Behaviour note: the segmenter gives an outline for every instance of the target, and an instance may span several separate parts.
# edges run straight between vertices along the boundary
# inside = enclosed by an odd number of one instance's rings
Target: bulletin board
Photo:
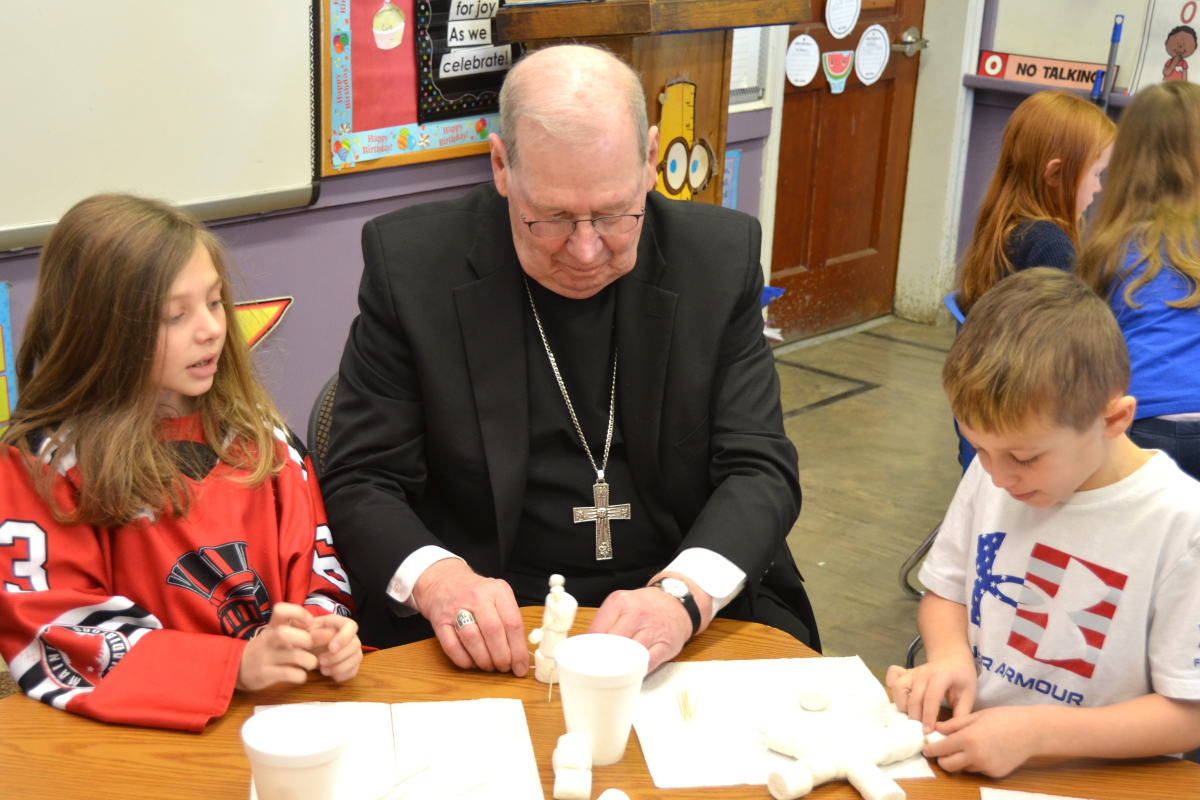
[[[492,42],[446,43],[443,39],[485,31],[489,37],[498,0],[476,0],[460,3],[487,15],[475,20],[476,14],[455,15],[448,0],[341,0],[320,0],[322,17],[321,58],[321,176],[328,176],[489,152],[488,135],[499,128],[495,90],[486,95],[458,93],[431,114],[431,71],[453,54],[476,46],[471,55],[482,62],[485,54],[506,69],[519,54],[520,45],[478,47]],[[492,70],[490,81],[498,87],[504,71]]]

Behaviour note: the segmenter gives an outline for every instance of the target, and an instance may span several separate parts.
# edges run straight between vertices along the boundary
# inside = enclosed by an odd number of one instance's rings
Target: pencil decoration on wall
[[[246,343],[247,350],[252,350],[269,334],[276,328],[295,299],[290,296],[259,300],[245,301],[234,304],[237,322]]]

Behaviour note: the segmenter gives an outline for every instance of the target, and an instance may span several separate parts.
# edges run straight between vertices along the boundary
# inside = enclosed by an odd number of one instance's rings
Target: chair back
[[[313,405],[308,422],[307,435],[307,444],[318,481],[323,474],[328,450],[332,420],[332,409],[339,376],[336,371],[322,389]]]
[[[965,322],[965,315],[961,310],[958,304],[959,292],[955,291],[948,294],[944,297],[944,304],[956,320],[959,327]]]

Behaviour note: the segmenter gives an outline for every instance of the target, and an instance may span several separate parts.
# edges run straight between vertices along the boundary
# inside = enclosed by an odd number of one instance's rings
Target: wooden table
[[[278,688],[251,695],[237,695],[228,712],[199,735],[101,724],[15,695],[0,701],[0,798],[248,798],[249,766],[239,740],[239,729],[257,704],[318,700],[394,702],[505,697],[523,700],[547,800],[552,792],[551,750],[565,729],[558,693],[547,703],[546,687],[533,679],[458,670],[432,640],[367,655],[357,678],[342,687],[316,675],[305,687]],[[1200,765],[1171,759],[1150,759],[1135,762],[1043,761],[1032,763],[1001,783],[974,775],[947,775],[934,764],[935,779],[901,781],[910,799],[979,798],[979,787],[985,785],[1103,800],[1200,797]],[[782,632],[755,624],[718,620],[682,652],[681,659],[694,661],[816,656],[813,652]],[[662,792],[654,788],[634,733],[623,761],[594,770],[593,798],[606,788],[617,786],[634,798],[770,798],[763,785]],[[839,782],[819,787],[809,796],[817,800],[860,797],[847,783]],[[540,624],[541,608],[522,609],[528,629]],[[582,633],[595,611],[580,608],[574,633]]]

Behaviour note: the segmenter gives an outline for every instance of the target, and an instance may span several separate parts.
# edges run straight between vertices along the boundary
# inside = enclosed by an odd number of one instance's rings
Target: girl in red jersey
[[[350,583],[334,552],[320,494],[307,456],[254,376],[234,314],[224,252],[215,237],[190,216],[165,204],[126,195],[100,195],[80,202],[57,224],[41,254],[38,287],[16,366],[21,396],[0,446],[0,651],[25,695],[59,708],[110,722],[198,731],[226,710],[234,690],[256,690],[281,682],[302,684],[312,669],[341,682],[355,676],[363,653],[351,615]]]

